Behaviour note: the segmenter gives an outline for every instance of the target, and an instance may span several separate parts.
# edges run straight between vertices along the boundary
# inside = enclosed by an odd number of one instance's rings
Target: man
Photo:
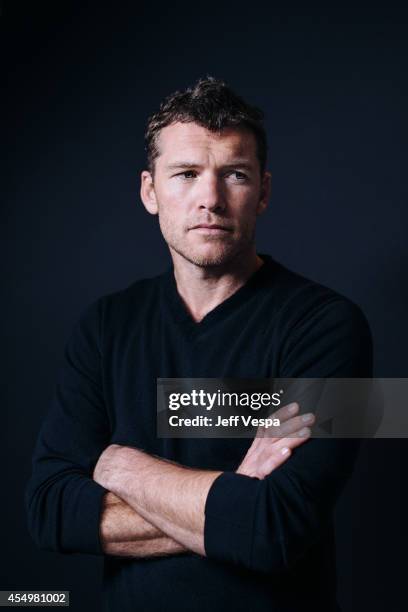
[[[148,212],[157,216],[173,261],[173,268],[157,277],[136,282],[124,290],[101,298],[84,312],[68,343],[53,405],[39,435],[26,496],[30,530],[40,547],[65,553],[80,552],[104,555],[104,602],[108,610],[220,610],[230,606],[235,610],[336,610],[332,509],[336,499],[352,469],[358,446],[355,440],[308,439],[310,431],[295,405],[282,407],[280,414],[289,435],[275,439],[259,433],[255,439],[159,439],[156,435],[156,378],[371,377],[371,340],[366,320],[357,306],[331,290],[291,272],[255,248],[255,224],[269,201],[270,173],[266,171],[266,141],[261,112],[245,103],[222,82],[209,77],[200,81],[192,88],[169,96],[149,120],[146,136],[148,169],[141,174],[141,198]]]

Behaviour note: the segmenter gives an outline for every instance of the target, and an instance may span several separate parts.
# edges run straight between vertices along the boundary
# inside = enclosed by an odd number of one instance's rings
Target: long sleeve
[[[259,572],[280,573],[292,567],[317,540],[331,518],[335,502],[352,471],[360,443],[359,439],[341,439],[313,438],[298,448],[287,461],[262,481],[232,472],[225,472],[218,477],[210,489],[205,508],[205,550],[209,558],[233,563]],[[302,309],[296,308],[282,320],[283,344],[280,377],[322,378],[327,377],[348,378],[368,378],[372,376],[372,343],[369,327],[360,309],[351,302],[340,297],[323,301],[304,295],[303,313],[294,318],[294,313]]]
[[[25,497],[29,531],[35,542],[42,549],[67,553],[78,552],[103,555],[99,537],[99,525],[102,497],[107,491],[92,479],[92,472],[99,456],[109,443],[109,423],[105,408],[102,386],[100,331],[100,315],[101,299],[87,308],[76,325],[65,347],[63,364],[59,374],[53,399],[48,413],[39,433],[33,456],[32,474],[26,488]]]

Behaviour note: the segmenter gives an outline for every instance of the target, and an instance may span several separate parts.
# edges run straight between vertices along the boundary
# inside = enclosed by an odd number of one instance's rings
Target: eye
[[[175,175],[177,176],[187,180],[195,177],[196,175],[196,171],[192,170],[188,170]]]
[[[248,180],[248,176],[244,173],[240,171],[231,171],[228,176],[234,175],[233,179],[234,178],[237,182],[243,182],[247,180]]]

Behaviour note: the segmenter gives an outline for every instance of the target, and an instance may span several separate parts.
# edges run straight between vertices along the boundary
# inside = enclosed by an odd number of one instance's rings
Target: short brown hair
[[[154,176],[154,163],[159,154],[157,138],[162,128],[177,122],[187,123],[194,122],[211,131],[216,132],[228,127],[245,128],[253,132],[256,140],[257,156],[259,160],[261,175],[265,172],[267,153],[267,142],[266,133],[263,122],[264,114],[259,108],[249,105],[240,97],[223,81],[210,76],[198,80],[194,86],[182,91],[176,91],[165,98],[158,111],[149,117],[145,134],[145,148],[147,156],[147,166],[150,173]]]

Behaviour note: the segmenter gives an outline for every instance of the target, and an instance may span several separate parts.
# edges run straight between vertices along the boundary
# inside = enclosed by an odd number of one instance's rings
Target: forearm
[[[204,512],[207,496],[213,482],[222,473],[217,471],[194,470],[177,464],[148,455],[136,449],[112,445],[105,458],[98,466],[95,479],[130,505],[137,514],[161,532],[183,545],[187,549],[205,556],[204,541]]]
[[[108,542],[104,547],[105,554],[115,556],[132,557],[137,558],[156,557],[169,556],[181,553],[189,552],[183,545],[179,544],[167,536],[146,540],[122,542]]]
[[[164,536],[162,532],[139,516],[128,504],[114,494],[110,492],[104,496],[101,515],[100,526],[100,533],[102,544],[135,541],[142,541]]]
[[[221,472],[191,469],[170,461],[148,455],[134,448],[112,445],[106,449],[99,459],[94,474],[94,479],[111,492],[105,498],[110,510],[102,515],[102,532],[104,544],[114,543],[117,551],[124,554],[136,545],[131,543],[137,540],[140,555],[148,545],[150,551],[181,551],[191,550],[205,556],[204,537],[205,509],[209,489]],[[302,437],[270,439],[263,436],[261,431],[252,444],[238,470],[240,474],[256,478],[263,478],[287,460],[291,450],[304,442],[307,437],[304,433],[305,416],[293,417],[299,405],[285,406],[277,413],[282,420],[281,433],[287,435],[303,431]]]
[[[185,547],[168,536],[144,519],[125,502],[114,494],[110,492],[104,495],[100,523],[100,535],[102,547],[105,553],[109,555],[139,557],[171,555],[188,551]]]

